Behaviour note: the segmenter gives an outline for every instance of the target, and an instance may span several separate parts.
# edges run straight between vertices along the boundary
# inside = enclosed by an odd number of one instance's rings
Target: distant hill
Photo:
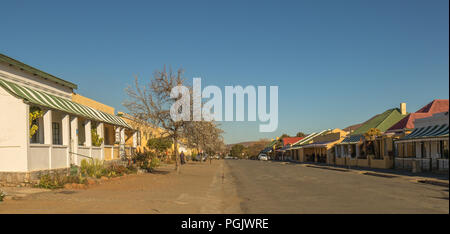
[[[361,124],[357,124],[349,126],[343,129],[343,131],[352,132],[363,125],[363,123],[359,123]]]
[[[260,139],[262,140],[252,141],[240,142],[232,144],[228,144],[226,145],[227,149],[231,149],[231,147],[235,145],[240,144],[246,147],[248,147],[257,143],[263,140],[266,141],[267,141],[267,143],[271,142],[271,140],[269,139]]]

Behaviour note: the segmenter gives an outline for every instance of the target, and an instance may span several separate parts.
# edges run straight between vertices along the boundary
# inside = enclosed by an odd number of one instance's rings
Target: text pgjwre
[[[257,86],[257,92],[255,86],[247,86],[244,88],[241,86],[225,86],[225,121],[234,121],[234,96],[236,96],[236,121],[244,121],[245,93],[247,96],[248,102],[247,109],[247,121],[256,121],[256,107],[258,103],[258,117],[259,121],[268,123],[259,125],[259,132],[272,132],[276,130],[278,126],[278,86],[270,86],[270,96],[269,100],[270,106],[270,112],[266,107],[267,103],[266,94],[266,86]],[[201,82],[201,78],[193,78],[192,107],[192,113],[193,117],[191,120],[191,97],[189,88],[180,85],[175,87],[171,90],[170,97],[178,100],[171,106],[170,111],[171,118],[175,121],[199,121],[203,120],[208,121],[222,121],[222,92],[220,88],[216,86],[207,86],[202,91]],[[208,101],[202,105],[202,99],[208,99]],[[258,96],[258,102],[255,100]]]

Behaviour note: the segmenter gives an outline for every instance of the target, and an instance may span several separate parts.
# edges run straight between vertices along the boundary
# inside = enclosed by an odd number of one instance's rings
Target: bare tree
[[[170,68],[167,72],[165,65],[162,71],[155,71],[153,77],[146,86],[140,86],[137,77],[135,77],[134,86],[127,87],[126,92],[128,95],[129,99],[124,102],[124,106],[128,109],[130,114],[136,118],[146,122],[149,122],[161,128],[162,132],[161,136],[167,136],[173,140],[175,157],[176,159],[175,169],[179,174],[181,166],[178,149],[178,143],[182,136],[182,133],[185,122],[183,121],[174,121],[170,115],[170,109],[173,103],[182,97],[172,98],[170,95],[172,88],[183,84],[184,80],[183,76],[183,70],[179,69],[175,74]]]
[[[209,154],[213,154],[218,152],[224,148],[223,137],[222,136],[223,130],[219,128],[215,122],[205,121],[192,121],[186,123],[184,130],[184,135],[187,140],[188,146],[197,150],[197,152],[203,151]],[[222,148],[219,147],[223,146]]]

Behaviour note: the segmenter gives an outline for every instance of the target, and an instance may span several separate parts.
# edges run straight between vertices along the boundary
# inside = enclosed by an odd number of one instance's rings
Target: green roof
[[[20,69],[31,73],[39,76],[43,78],[57,83],[61,85],[69,87],[73,89],[77,89],[77,85],[47,73],[16,60],[5,55],[0,53],[0,61],[4,62],[19,68]]]
[[[277,140],[273,140],[272,142],[265,146],[267,147],[265,148],[269,147],[273,147],[273,145],[274,145],[279,141]]]
[[[0,79],[0,86],[13,95],[17,97],[25,100],[33,104],[58,110],[68,113],[94,120],[124,127],[132,129],[126,122],[119,117],[114,115],[109,114],[78,103],[73,102],[70,100],[52,95],[45,92],[40,91]]]
[[[375,116],[366,122],[361,126],[351,133],[351,135],[360,135],[366,133],[369,129],[373,128],[377,128],[378,129],[382,132],[384,132],[390,128],[392,126],[405,117],[407,115],[402,115],[399,109],[397,108],[393,108]]]

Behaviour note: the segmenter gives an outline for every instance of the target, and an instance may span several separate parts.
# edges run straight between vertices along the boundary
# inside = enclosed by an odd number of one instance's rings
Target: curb
[[[308,164],[303,164],[300,166],[312,168],[326,169],[339,171],[341,170],[337,170],[337,168],[342,169],[342,172],[351,172],[356,174],[365,175],[375,176],[389,178],[394,178],[405,179],[411,182],[423,184],[428,184],[445,187],[449,187],[449,181],[444,179],[432,179],[424,177],[415,177],[403,175],[399,175],[391,173],[385,173],[362,170],[358,170],[349,168],[344,168],[329,166],[314,165]]]

